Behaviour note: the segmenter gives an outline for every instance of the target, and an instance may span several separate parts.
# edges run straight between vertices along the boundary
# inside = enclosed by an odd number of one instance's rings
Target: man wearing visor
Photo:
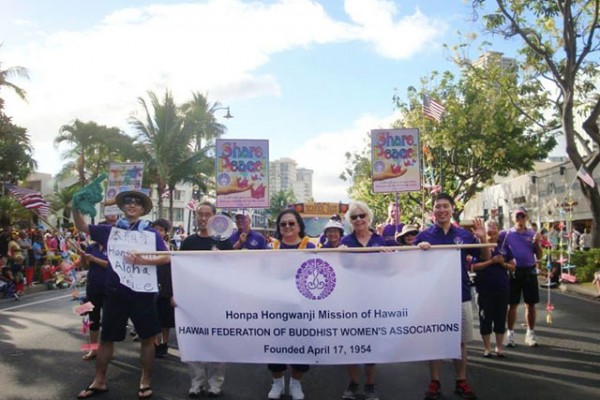
[[[507,318],[508,333],[506,347],[515,347],[514,334],[514,327],[517,317],[517,309],[521,299],[521,294],[526,305],[525,316],[527,327],[525,339],[525,344],[532,347],[538,345],[534,330],[536,319],[536,311],[535,306],[539,301],[538,279],[536,265],[536,261],[542,258],[542,249],[540,243],[540,234],[527,227],[528,213],[524,207],[518,207],[512,211],[514,226],[510,230],[501,232],[498,240],[499,252],[510,249],[516,261],[516,270],[511,276],[510,283],[509,306]]]

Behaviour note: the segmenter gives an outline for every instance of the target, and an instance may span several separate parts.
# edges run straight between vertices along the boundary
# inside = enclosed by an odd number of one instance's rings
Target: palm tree
[[[54,142],[56,146],[64,142],[72,146],[62,154],[64,159],[71,159],[63,167],[60,176],[67,176],[73,172],[77,174],[79,185],[84,186],[88,179],[96,177],[102,172],[108,170],[108,164],[112,161],[125,161],[130,158],[136,158],[132,138],[124,134],[116,127],[110,128],[92,121],[83,122],[76,118],[72,123],[64,125],[59,129],[59,133]]]
[[[76,184],[63,188],[49,197],[49,201],[51,205],[52,210],[54,210],[57,215],[62,212],[62,227],[67,228],[72,224],[70,223],[72,208],[72,200],[75,192],[81,188],[77,182]]]
[[[211,104],[208,100],[206,96],[197,92],[192,94],[194,98],[182,105],[181,109],[184,114],[185,129],[190,131],[194,140],[194,149],[197,152],[203,149],[202,140],[204,139],[208,144],[225,133],[227,129],[225,125],[218,123],[214,114],[216,110],[222,108],[219,102]]]
[[[63,153],[63,159],[75,159],[65,167],[68,169],[73,168],[77,174],[79,184],[82,188],[87,181],[86,174],[86,150],[94,144],[95,139],[94,135],[96,130],[98,129],[98,125],[94,122],[89,122],[85,123],[78,119],[70,123],[60,127],[59,134],[53,142],[57,148],[61,143],[65,142],[73,146]]]
[[[136,139],[143,149],[144,157],[148,172],[157,188],[158,194],[158,215],[162,215],[163,205],[162,193],[168,189],[172,192],[174,188],[173,176],[177,175],[181,169],[180,164],[191,156],[191,150],[189,146],[191,139],[189,132],[183,129],[183,118],[180,114],[171,93],[167,89],[161,103],[155,92],[149,91],[147,94],[150,100],[150,107],[144,98],[140,97],[138,101],[143,110],[143,118],[131,117],[130,124],[137,133]]]
[[[29,78],[27,69],[23,67],[18,66],[10,67],[6,69],[2,69],[2,64],[0,61],[0,91],[4,86],[10,89],[18,95],[21,99],[26,100],[26,94],[25,90],[16,85],[9,81],[10,78],[15,77]],[[2,104],[0,102],[0,109],[2,108]]]

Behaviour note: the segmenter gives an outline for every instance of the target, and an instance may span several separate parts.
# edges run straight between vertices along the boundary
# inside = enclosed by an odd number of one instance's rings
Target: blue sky
[[[435,70],[455,70],[442,44],[455,44],[459,39],[457,32],[477,32],[469,3],[462,0],[393,1],[389,0],[287,0],[274,1],[220,0],[193,1],[109,0],[98,1],[36,0],[0,0],[0,59],[3,68],[18,65],[29,69],[30,80],[12,80],[28,91],[28,102],[24,103],[5,91],[1,94],[7,101],[7,112],[17,124],[27,128],[32,139],[40,171],[54,174],[60,170],[63,147],[56,150],[52,144],[60,126],[77,118],[117,127],[129,133],[128,118],[139,110],[136,99],[150,90],[162,94],[168,87],[179,104],[188,101],[194,91],[207,94],[209,99],[230,107],[235,118],[221,121],[228,127],[227,138],[269,139],[271,161],[285,156],[295,159],[300,167],[314,169],[314,196],[317,201],[347,200],[347,184],[337,178],[344,168],[344,153],[364,148],[366,132],[376,128],[387,128],[397,116],[392,103],[394,92],[404,97],[408,86],[418,86],[420,78]],[[514,43],[498,40],[494,49],[514,57]]]

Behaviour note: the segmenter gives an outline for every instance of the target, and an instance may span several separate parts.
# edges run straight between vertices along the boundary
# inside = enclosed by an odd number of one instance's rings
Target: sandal
[[[484,350],[483,357],[486,358],[490,358],[492,357],[492,353],[491,352],[486,350],[485,352]]]
[[[87,388],[82,391],[78,396],[77,394],[77,399],[86,399],[90,398],[104,394],[108,392],[108,389],[104,389],[96,388],[89,386]]]
[[[138,395],[138,399],[149,399],[153,396],[153,392],[150,386],[144,388],[140,388],[138,391],[137,397]],[[148,395],[147,392],[150,392]]]
[[[93,352],[90,352],[82,356],[82,359],[87,361],[95,359],[97,357],[97,353]]]

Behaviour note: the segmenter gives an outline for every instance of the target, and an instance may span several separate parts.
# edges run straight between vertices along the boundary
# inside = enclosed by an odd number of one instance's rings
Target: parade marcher
[[[435,218],[435,224],[420,233],[416,238],[414,243],[424,250],[428,249],[431,245],[452,244],[463,244],[487,243],[487,236],[482,221],[478,219],[474,220],[473,232],[464,229],[454,225],[452,221],[455,206],[453,197],[445,193],[440,193],[435,197],[433,211]],[[467,356],[466,343],[473,340],[473,314],[471,302],[471,292],[470,279],[466,267],[467,255],[482,260],[490,259],[490,249],[485,247],[481,249],[461,249],[461,296],[462,300],[461,321],[461,358],[454,360],[456,375],[455,393],[459,395],[464,399],[476,399],[476,395],[467,382]],[[441,394],[440,376],[441,360],[431,360],[430,364],[430,382],[425,395],[425,400],[434,400],[440,398]]]
[[[151,385],[151,374],[154,358],[154,337],[160,330],[156,307],[156,294],[151,292],[136,292],[120,283],[119,277],[109,261],[109,270],[106,285],[100,342],[97,353],[94,381],[76,397],[80,399],[85,399],[107,392],[107,369],[114,351],[114,343],[125,340],[128,318],[131,319],[141,340],[140,358],[141,362],[141,374],[137,394],[138,399],[147,399],[153,396]],[[99,178],[75,194],[73,204],[73,215],[76,228],[81,232],[89,234],[91,239],[107,249],[111,229],[142,230],[149,230],[155,234],[156,251],[168,251],[160,235],[149,227],[149,223],[139,218],[147,214],[152,210],[152,200],[140,191],[127,191],[119,193],[116,198],[116,203],[125,216],[118,221],[116,228],[110,225],[87,225],[82,212],[90,213],[90,204],[98,198],[97,194],[102,192]],[[162,265],[170,262],[170,256],[164,255],[148,258],[131,253],[123,257],[126,263],[134,265]]]
[[[155,351],[155,357],[165,357],[168,353],[168,346],[170,334],[170,330],[175,327],[173,292],[171,272],[171,265],[168,263],[160,267],[157,272],[159,291],[157,299],[157,310],[161,328],[161,334],[156,336]],[[165,219],[158,219],[152,223],[152,227],[156,230],[163,239],[167,247],[170,247],[168,233],[171,229],[171,223]]]
[[[276,222],[276,235],[277,239],[273,243],[273,249],[303,249],[316,247],[305,234],[305,224],[298,212],[292,209],[285,209],[279,213]],[[271,389],[268,394],[268,399],[272,400],[276,400],[281,398],[285,391],[285,379],[284,374],[288,367],[284,364],[268,364],[268,369],[272,372],[273,381]],[[303,400],[304,396],[301,384],[302,375],[309,370],[309,365],[299,364],[293,364],[291,367],[291,375],[289,383],[289,394],[293,400]]]
[[[383,226],[381,235],[384,238],[386,246],[397,246],[396,237],[397,234],[403,230],[404,224],[400,222],[400,218],[402,214],[401,210],[396,202],[390,202],[388,206],[388,216],[385,225]]]
[[[344,234],[344,228],[341,222],[332,219],[325,225],[323,234],[325,238],[325,243],[320,247],[325,248],[337,248],[341,243],[341,239]]]
[[[501,232],[498,241],[501,252],[509,249],[517,262],[515,272],[511,274],[510,285],[509,306],[507,319],[508,331],[506,347],[515,347],[514,334],[514,328],[517,317],[517,310],[522,294],[526,309],[525,314],[527,329],[525,343],[532,347],[538,345],[537,338],[534,330],[536,321],[536,311],[535,306],[539,301],[539,285],[536,264],[542,257],[542,248],[540,242],[540,234],[527,228],[528,214],[524,207],[518,207],[512,211],[514,226],[510,230]]]
[[[234,249],[250,249],[254,250],[261,249],[268,249],[265,238],[259,233],[251,229],[251,217],[247,214],[239,213],[235,215],[235,222],[237,227],[237,231],[233,233],[229,240],[232,244]]]
[[[188,363],[191,380],[191,385],[188,394],[189,398],[196,398],[206,394],[210,397],[219,397],[222,393],[222,387],[225,377],[225,364],[214,362],[202,362],[194,361]],[[197,233],[187,236],[181,244],[180,251],[199,250],[205,251],[218,250],[232,250],[233,248],[229,239],[221,241],[211,237],[209,229],[209,220],[216,215],[216,207],[211,203],[207,201],[203,201],[197,205],[195,216],[196,216]]]
[[[101,325],[101,312],[104,302],[104,297],[106,290],[106,284],[108,273],[108,257],[106,248],[98,243],[94,242],[87,246],[83,255],[84,264],[89,266],[86,283],[86,294],[87,300],[93,304],[94,308],[89,314],[90,325],[89,330],[90,344],[97,344]],[[91,360],[97,358],[97,349],[91,349],[88,353],[83,356],[83,360]]]
[[[382,237],[370,229],[373,218],[373,212],[364,202],[358,201],[354,201],[349,204],[348,210],[345,216],[352,227],[352,233],[343,237],[340,243],[344,246],[351,247],[384,247],[387,243]],[[342,399],[347,400],[352,400],[356,399],[359,393],[359,377],[360,373],[358,365],[348,365],[348,373],[350,378],[350,382],[342,395]],[[377,400],[378,398],[375,388],[375,380],[376,364],[365,364],[365,399],[370,400]]]
[[[477,299],[479,310],[480,332],[484,347],[484,357],[488,358],[493,355],[491,348],[491,332],[495,333],[496,346],[494,353],[499,358],[504,358],[503,345],[504,335],[506,331],[506,319],[508,306],[509,288],[509,280],[508,271],[513,272],[515,268],[515,263],[509,249],[500,255],[500,249],[497,247],[492,250],[492,256],[489,260],[478,262],[474,261],[471,265],[472,272],[476,273],[475,281],[476,289],[478,294]],[[489,243],[498,243],[499,228],[496,220],[488,220],[486,226]]]
[[[401,231],[397,234],[395,238],[397,245],[402,246],[411,246],[419,232],[418,226],[414,225],[404,225]]]

